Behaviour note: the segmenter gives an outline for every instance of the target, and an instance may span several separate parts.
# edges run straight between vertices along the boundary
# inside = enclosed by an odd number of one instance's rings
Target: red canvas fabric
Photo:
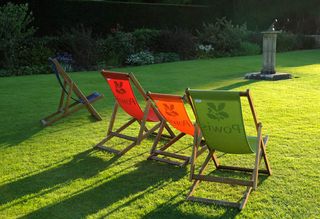
[[[113,94],[121,108],[130,115],[135,118],[142,121],[144,113],[138,103],[133,91],[130,83],[130,79],[129,75],[121,73],[109,72],[102,72],[102,74],[106,80],[110,87]],[[159,119],[154,112],[154,111],[151,107],[150,109],[147,117],[147,121],[157,122]]]
[[[155,103],[159,111],[164,118],[175,128],[181,132],[188,134],[192,136],[194,135],[194,127],[186,111],[182,98],[179,96],[160,94],[148,94]]]

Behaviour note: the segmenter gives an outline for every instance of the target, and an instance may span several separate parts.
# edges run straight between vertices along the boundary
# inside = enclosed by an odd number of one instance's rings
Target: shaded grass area
[[[319,108],[320,104],[320,50],[312,50],[277,54],[277,71],[291,72],[296,78],[279,82],[242,80],[245,73],[259,71],[261,67],[261,56],[255,56],[200,60],[118,69],[120,71],[133,72],[145,89],[155,92],[182,94],[186,87],[211,89],[244,90],[248,88],[252,91],[255,106],[259,118],[263,123],[264,133],[268,134],[270,138],[267,150],[274,175],[270,177],[261,176],[258,189],[251,194],[247,207],[241,213],[236,209],[185,201],[185,197],[191,184],[188,179],[189,167],[179,168],[151,161],[146,161],[152,142],[152,138],[146,140],[120,158],[104,152],[92,150],[92,146],[104,137],[114,101],[107,85],[98,72],[69,73],[85,93],[96,90],[105,94],[105,98],[94,104],[105,120],[96,123],[84,109],[50,127],[41,128],[39,120],[56,109],[58,103],[60,91],[54,75],[42,75],[4,78],[0,78],[0,218],[81,218],[85,217],[92,218],[205,218],[212,217],[303,218],[318,217],[320,201],[319,193],[320,159],[318,155],[320,150],[319,130],[320,114]],[[211,183],[202,183],[196,195],[234,200],[240,199],[244,188]],[[218,154],[222,164],[252,166],[254,161],[253,156],[238,156]],[[191,153],[192,137],[185,137],[171,149],[187,154]],[[215,170],[212,165],[208,170],[212,174],[242,178],[246,177]],[[248,108],[244,107],[248,132],[254,132],[249,127],[252,123]],[[110,141],[111,146],[123,147],[126,142],[116,140]],[[117,126],[129,119],[125,114],[121,113],[118,118]],[[135,133],[135,128],[131,128],[128,133]]]

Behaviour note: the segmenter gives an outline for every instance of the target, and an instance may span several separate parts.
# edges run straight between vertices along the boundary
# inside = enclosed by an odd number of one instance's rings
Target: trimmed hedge
[[[219,18],[212,23],[205,23],[199,26],[196,31],[181,28],[165,29],[138,28],[132,31],[126,31],[119,23],[106,34],[96,34],[91,28],[81,24],[74,24],[69,28],[61,26],[59,31],[53,36],[34,37],[34,33],[36,28],[29,23],[33,20],[33,16],[29,11],[27,5],[16,5],[9,3],[4,7],[0,7],[0,17],[3,22],[0,30],[2,42],[0,46],[0,76],[47,73],[51,72],[46,61],[48,57],[57,57],[67,70],[95,70],[107,67],[126,65],[140,65],[200,58],[246,55],[252,55],[261,53],[262,36],[260,32],[249,31],[246,24],[236,25],[226,17]],[[277,51],[284,51],[315,48],[315,39],[299,34],[294,34],[287,32],[278,35],[278,46]],[[10,22],[9,29],[7,26]]]
[[[200,27],[202,23],[213,23],[218,18],[225,16],[235,24],[247,24],[248,29],[258,31],[267,29],[275,18],[279,20],[277,28],[296,33],[309,34],[320,34],[320,7],[319,0],[309,0],[305,1],[297,0],[221,0],[217,1],[203,0],[196,0],[190,1],[195,5],[176,6],[172,5],[120,3],[118,2],[79,0],[70,1],[66,0],[10,0],[17,3],[28,2],[33,13],[34,11],[35,19],[34,25],[39,27],[38,35],[49,35],[57,33],[62,27],[69,28],[79,24],[83,24],[93,28],[93,33],[99,34],[111,32],[109,30],[119,24],[124,27],[124,31],[132,31],[138,28],[165,29],[173,29],[177,27],[192,31]],[[8,1],[0,1],[0,5]]]

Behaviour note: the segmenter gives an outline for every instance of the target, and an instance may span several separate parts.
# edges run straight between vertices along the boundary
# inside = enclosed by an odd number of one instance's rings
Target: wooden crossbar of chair
[[[132,73],[126,73],[107,71],[102,70],[102,74],[109,85],[116,100],[110,121],[106,137],[104,138],[97,144],[93,147],[121,156],[135,146],[140,144],[142,140],[155,133],[162,126],[165,121],[161,115],[151,102],[138,81]],[[128,140],[133,142],[120,151],[113,148],[103,145],[114,137]],[[113,130],[119,106],[132,118],[116,130]],[[130,136],[120,133],[129,127],[137,121],[140,127],[137,136]],[[132,89],[132,84],[137,88],[138,92],[143,98],[146,103],[144,110],[141,109]],[[160,137],[167,137],[172,138],[176,136],[172,131],[169,126],[165,124],[164,128],[168,131],[169,135],[163,135]],[[146,122],[152,122],[157,123],[151,128],[146,128]]]
[[[187,200],[196,201],[221,205],[238,208],[241,210],[245,207],[252,189],[254,190],[257,188],[258,178],[259,173],[270,175],[272,174],[269,162],[267,156],[266,151],[266,147],[268,140],[268,136],[262,137],[262,124],[258,122],[255,110],[254,109],[252,99],[250,95],[249,90],[245,92],[239,92],[240,96],[247,97],[253,118],[257,133],[257,137],[258,141],[255,158],[254,164],[254,168],[246,168],[234,166],[226,166],[220,165],[218,160],[215,154],[215,150],[208,146],[207,147],[208,154],[205,160],[201,166],[198,173],[195,173],[197,156],[199,149],[200,142],[203,138],[201,134],[200,128],[198,124],[195,124],[194,144],[191,158],[190,179],[193,183],[187,196]],[[231,202],[223,200],[218,200],[199,197],[192,196],[200,182],[202,181],[222,183],[232,185],[236,185],[245,186],[246,188],[242,198],[242,202]],[[249,180],[241,180],[232,178],[220,177],[205,175],[204,173],[210,161],[212,161],[216,169],[221,170],[247,172],[251,173],[251,176]],[[188,98],[192,104],[192,108],[195,112],[194,102],[192,102],[189,92],[186,89],[186,93]],[[266,169],[260,170],[259,167],[262,158],[264,161]]]
[[[158,135],[155,139],[148,158],[149,159],[155,160],[182,167],[187,165],[190,161],[190,156],[185,155],[166,151],[166,150],[182,138],[187,135],[193,136],[194,128],[192,123],[190,119],[184,106],[184,102],[187,102],[185,98],[181,96],[175,95],[155,93],[148,92],[147,95],[152,99],[161,115],[166,121],[168,123],[177,130],[180,132],[177,135],[169,141],[157,149],[161,134],[162,134],[165,123],[162,123],[158,132]],[[201,151],[203,152],[206,150],[204,146]],[[169,158],[177,159],[178,161],[173,160]],[[199,156],[201,153],[198,153]],[[161,157],[158,156],[161,155]]]
[[[60,99],[57,111],[42,119],[41,118],[41,122],[44,126],[48,126],[61,119],[85,107],[91,115],[97,120],[103,120],[97,110],[91,105],[95,102],[103,97],[103,95],[98,93],[99,92],[94,92],[86,97],[77,85],[68,75],[64,70],[57,60],[49,58],[49,61],[52,62],[54,71],[61,87],[61,92]],[[77,98],[77,99],[72,96],[74,94]]]

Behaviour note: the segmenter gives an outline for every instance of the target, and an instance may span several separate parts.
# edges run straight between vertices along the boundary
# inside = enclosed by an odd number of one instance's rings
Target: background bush
[[[28,11],[28,5],[24,4],[16,5],[9,2],[5,5],[0,8],[0,67],[7,69],[11,74],[15,74],[15,72],[18,66],[17,65],[19,62],[19,51],[25,47],[25,42],[29,40],[33,36],[35,32],[35,28],[31,24],[33,18],[32,13]]]
[[[203,22],[208,23],[214,23],[216,19],[225,16],[235,24],[240,24],[247,23],[248,29],[260,32],[267,29],[271,24],[273,19],[278,18],[279,22],[278,29],[282,29],[289,32],[305,34],[320,34],[320,7],[319,0],[309,0],[305,1],[299,0],[222,0],[192,0],[192,3],[187,6],[179,5],[165,5],[151,4],[160,1],[156,0],[148,0],[149,4],[140,4],[124,3],[124,1],[61,0],[50,1],[46,0],[1,0],[0,6],[8,1],[19,3],[24,2],[28,2],[35,15],[35,20],[33,25],[39,27],[38,33],[40,36],[57,34],[61,27],[70,28],[78,24],[82,24],[93,28],[93,32],[99,34],[107,34],[112,27],[118,23],[123,26],[125,30],[131,32],[138,28],[142,27],[160,30],[163,29],[173,29],[176,27],[193,31],[199,28]],[[198,7],[194,5],[203,5]],[[165,1],[172,3],[170,0]]]
[[[240,47],[238,51],[237,55],[256,55],[261,53],[261,47],[257,44],[245,41],[240,43]]]
[[[143,51],[151,51],[157,38],[158,38],[161,31],[152,29],[147,29],[143,28],[141,29],[137,29],[131,33],[134,39],[134,49],[136,52]]]
[[[217,57],[226,56],[230,56],[238,54],[240,49],[241,43],[247,36],[249,33],[245,24],[241,25],[233,25],[231,21],[229,21],[224,17],[218,20],[212,24],[203,24],[202,29],[197,31],[198,39],[201,45],[211,45],[213,52],[208,55],[213,55]]]
[[[104,62],[108,65],[115,66],[117,66],[125,64],[128,57],[130,55],[134,53],[134,39],[132,33],[128,33],[124,32],[119,28],[117,28],[113,30],[113,31],[106,39],[102,40],[101,39],[100,46],[104,47],[103,48],[100,52],[102,54]]]
[[[68,30],[64,30],[61,34],[61,39],[64,49],[65,50],[61,52],[67,52],[73,55],[74,63],[73,68],[76,70],[84,70],[95,69],[98,61],[98,54],[97,41],[93,37],[91,28],[86,28],[82,25],[79,26],[72,28]]]
[[[315,48],[315,45],[316,43],[314,38],[307,36],[294,34],[292,33],[282,32],[284,33],[280,33],[277,37],[277,50],[278,52],[282,52],[294,50],[305,49],[310,49]]]
[[[78,70],[95,70],[125,65],[140,65],[201,58],[243,55],[253,55],[261,53],[262,33],[248,30],[246,24],[235,25],[224,17],[217,19],[212,23],[204,23],[196,32],[191,32],[185,29],[157,29],[141,28],[126,32],[119,24],[109,30],[109,34],[95,34],[90,27],[83,25],[76,25],[68,29],[64,28],[58,34],[49,36],[35,37],[36,28],[31,25],[33,18],[32,13],[28,11],[28,4],[16,5],[9,3],[0,7],[0,76],[48,73],[51,72],[47,61],[48,57],[56,57],[67,71]],[[277,48],[278,52],[300,49],[311,49],[316,47],[314,38],[288,32],[284,32],[278,35]]]
[[[169,52],[168,53],[160,52],[161,53],[156,53],[154,56],[155,63],[159,63],[170,62],[179,61],[180,59],[179,55],[177,53]]]
[[[146,51],[142,51],[128,56],[126,63],[130,65],[140,65],[153,64],[154,62],[154,57],[150,52]]]
[[[183,60],[195,58],[196,52],[196,40],[194,36],[189,32],[185,30],[181,30],[177,29],[173,31],[169,30],[162,30],[156,38],[152,49],[157,53],[161,52],[168,53],[176,53],[181,57],[179,58]]]

